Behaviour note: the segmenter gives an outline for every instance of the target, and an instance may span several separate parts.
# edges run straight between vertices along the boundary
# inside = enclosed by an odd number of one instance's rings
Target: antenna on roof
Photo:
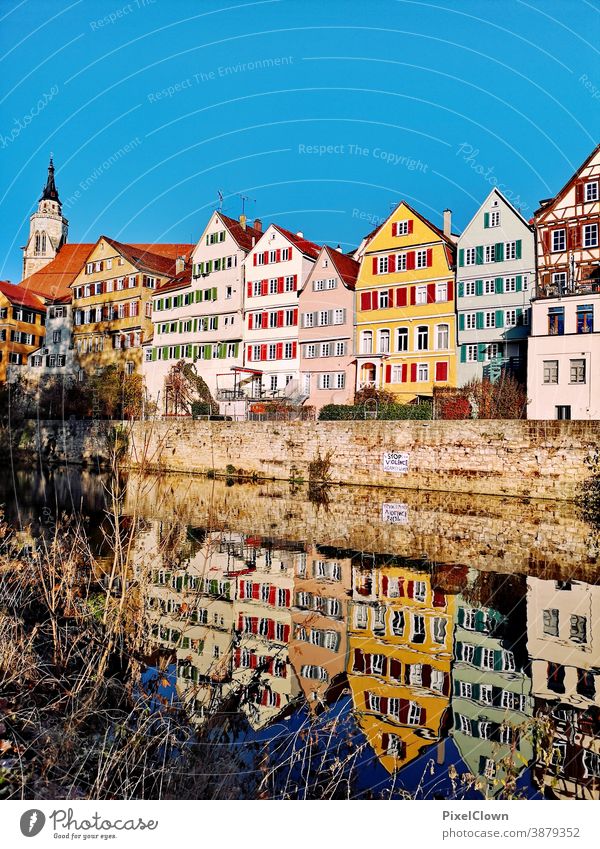
[[[223,200],[223,194],[221,190],[218,190],[217,192],[219,200],[218,210],[222,212]]]
[[[242,215],[246,214],[245,213],[245,202],[247,201],[256,202],[256,200],[245,195],[241,193],[237,193],[237,196],[241,198],[242,204]]]

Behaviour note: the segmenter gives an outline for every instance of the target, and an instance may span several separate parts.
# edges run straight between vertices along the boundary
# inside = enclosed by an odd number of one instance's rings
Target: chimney
[[[247,218],[245,214],[241,214],[239,217],[239,222],[243,229],[246,230]]]
[[[299,231],[296,234],[297,237],[303,240],[304,236],[303,232]]]
[[[257,217],[254,221],[254,229],[260,231],[258,232],[262,232],[262,221],[259,219]]]
[[[342,253],[342,249],[340,244],[338,242],[338,244],[335,249],[337,252]]]
[[[185,257],[181,256],[177,256],[176,261],[175,268],[176,274],[179,274],[183,272],[185,267]]]
[[[451,235],[451,221],[452,213],[450,209],[445,209],[443,213],[443,231],[445,236],[449,238]]]

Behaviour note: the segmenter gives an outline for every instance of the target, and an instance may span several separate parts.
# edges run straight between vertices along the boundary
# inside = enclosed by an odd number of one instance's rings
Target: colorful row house
[[[509,373],[524,381],[526,370],[527,339],[530,323],[530,303],[535,281],[535,242],[533,228],[507,200],[498,189],[493,189],[458,239],[457,293],[456,304],[458,320],[458,385],[485,378],[495,381],[503,373]]]
[[[8,374],[12,377],[16,368],[26,364],[28,356],[42,344],[45,338],[46,308],[43,298],[26,288],[14,285],[6,281],[0,281],[0,382],[6,382]]]
[[[355,349],[357,357],[357,389],[371,387],[392,392],[400,402],[431,398],[434,385],[455,386],[457,378],[454,277],[456,237],[452,236],[449,210],[444,215],[444,231],[440,230],[406,203],[402,201],[387,219],[372,235],[365,248],[356,285],[356,308]]]
[[[528,419],[600,419],[600,289],[600,144],[554,198],[543,200],[535,215],[535,225],[537,236],[537,283],[533,300],[527,376],[528,402]]]

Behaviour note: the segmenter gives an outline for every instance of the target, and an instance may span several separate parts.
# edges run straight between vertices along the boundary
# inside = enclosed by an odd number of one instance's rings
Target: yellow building
[[[402,201],[387,219],[370,237],[364,248],[359,275],[356,284],[356,313],[357,389],[372,387],[392,392],[400,402],[408,402],[417,398],[431,398],[434,385],[456,386],[456,344],[454,275],[456,238],[451,235],[449,210],[444,213],[444,232]]]
[[[25,287],[16,286],[6,281],[0,281],[0,383],[5,383],[8,371],[14,374],[18,373],[18,367],[26,365],[28,355],[42,344],[45,336],[46,307],[43,298],[30,291]]]
[[[348,676],[355,711],[368,742],[383,765],[390,773],[400,769],[419,755],[424,748],[440,738],[450,697],[454,599],[438,589],[432,589],[430,573],[424,571],[416,572],[404,567],[384,566],[371,569],[357,569],[353,577],[353,602],[348,624],[349,630]]]
[[[82,370],[90,374],[109,365],[119,365],[129,374],[141,372],[142,356],[142,343],[152,334],[151,297],[153,290],[172,279],[183,268],[193,246],[168,244],[144,245],[123,244],[102,235],[90,252],[80,272],[71,285],[73,293],[73,343]]]

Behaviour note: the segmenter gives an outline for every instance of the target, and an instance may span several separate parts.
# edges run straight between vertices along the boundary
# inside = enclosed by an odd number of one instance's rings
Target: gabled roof
[[[153,246],[153,251],[151,251],[144,245],[137,246],[130,244],[122,243],[105,236],[101,236],[98,242],[103,239],[109,244],[134,266],[141,271],[146,271],[156,273],[165,276],[175,276],[175,271],[176,259],[173,257],[168,257],[155,252],[157,245]]]
[[[185,288],[191,284],[191,277],[192,271],[191,266],[187,265],[184,269],[171,280],[167,281],[157,288],[153,294],[162,293],[178,289]]]
[[[541,200],[539,208],[534,213],[535,217],[545,212],[555,204],[559,198],[563,196],[577,178],[583,169],[587,167],[591,161],[595,156],[600,154],[600,143],[599,143],[575,172],[570,177],[560,190],[554,197]]]
[[[242,249],[250,251],[262,236],[263,231],[247,225],[245,229],[238,220],[229,217],[220,212],[216,212],[229,231],[232,237]]]
[[[131,248],[145,252],[149,252],[153,254],[174,259],[181,257],[189,258],[195,246],[196,245],[184,243],[155,243],[145,244],[129,243]]]
[[[276,224],[271,224],[276,229],[298,248],[304,254],[312,258],[316,258],[320,252],[321,247],[314,242],[304,239],[304,237],[290,231]]]
[[[83,267],[86,259],[94,245],[89,243],[73,244],[68,243],[63,245],[53,260],[41,269],[23,280],[19,286],[38,294],[49,300],[70,296],[70,286]]]
[[[384,222],[365,238],[368,242],[365,245],[365,253],[368,244],[388,221],[393,218],[401,204],[407,209],[423,223],[437,234],[447,247],[453,250],[456,248],[456,235],[451,238],[445,235],[444,232],[416,210],[404,200],[398,203]]]
[[[45,305],[42,298],[31,291],[17,284],[12,284],[7,281],[0,281],[0,292],[13,304],[30,308],[37,310],[45,311]]]
[[[360,263],[346,254],[342,253],[336,249],[329,246],[324,246],[323,250],[327,252],[340,277],[347,287],[353,289],[360,269]]]

